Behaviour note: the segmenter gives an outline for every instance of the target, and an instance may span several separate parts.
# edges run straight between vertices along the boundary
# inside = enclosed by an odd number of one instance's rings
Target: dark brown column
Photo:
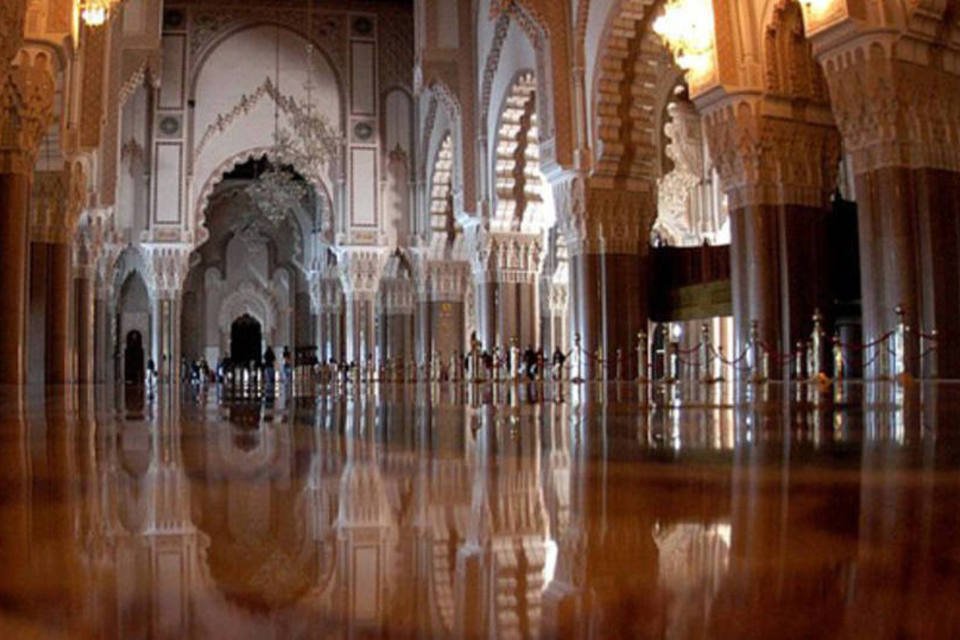
[[[49,276],[46,299],[46,334],[45,363],[46,379],[47,383],[62,384],[70,381],[71,365],[71,356],[69,342],[71,263],[69,244],[51,243],[46,245],[48,254]]]
[[[21,384],[25,381],[26,313],[26,284],[28,257],[28,222],[31,179],[37,148],[52,117],[55,84],[45,58],[38,58],[34,67],[28,57],[21,57],[9,72],[0,75],[0,130],[8,131],[8,121],[12,119],[16,124],[9,128],[13,134],[0,141],[0,266],[4,275],[4,288],[0,303],[0,384]]]
[[[441,301],[430,303],[430,311],[432,332],[433,336],[431,348],[436,350],[446,358],[454,351],[464,353],[465,348],[464,303],[459,301]]]
[[[957,347],[960,334],[960,226],[960,174],[945,170],[885,167],[857,175],[857,193],[859,209],[864,328],[864,340],[875,340],[894,328],[897,322],[895,307],[902,306],[908,326],[913,329],[906,344],[909,371],[914,375],[934,375],[950,379],[960,376],[960,351]],[[920,334],[938,332],[939,349],[922,358]]]
[[[0,298],[0,324],[4,327],[0,334],[0,384],[22,384],[25,380],[26,315],[27,237],[28,206],[31,181],[27,175],[12,173],[0,173],[0,267],[4,275],[4,291]]]
[[[636,347],[637,335],[642,331],[646,331],[648,318],[648,274],[646,257],[636,254],[607,254],[589,253],[576,256],[572,260],[579,282],[579,297],[576,302],[579,306],[579,322],[577,330],[581,337],[582,348],[588,353],[586,372],[588,378],[598,378],[600,373],[595,367],[595,354],[602,348],[607,377],[612,380],[616,373],[616,356],[618,348],[622,355],[622,374],[625,379],[633,379],[637,376]]]
[[[83,272],[75,279],[76,357],[76,367],[77,383],[91,383],[95,380],[94,376],[95,348],[94,343],[95,321],[94,283],[89,274]]]
[[[816,310],[827,313],[830,305],[828,264],[826,253],[826,209],[796,205],[761,205],[746,206],[731,212],[731,270],[737,343],[741,351],[748,342],[752,322],[757,321],[761,341],[783,355],[790,353],[798,340],[808,340],[813,327],[812,318]],[[771,375],[779,374],[776,360],[771,360]]]

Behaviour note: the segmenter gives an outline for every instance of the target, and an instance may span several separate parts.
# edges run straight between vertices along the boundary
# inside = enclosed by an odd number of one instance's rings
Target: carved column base
[[[24,175],[6,173],[0,175],[0,266],[4,275],[4,291],[0,299],[0,325],[4,326],[0,334],[0,384],[22,384],[25,379],[26,311],[27,230],[28,206],[30,190],[29,178]]]

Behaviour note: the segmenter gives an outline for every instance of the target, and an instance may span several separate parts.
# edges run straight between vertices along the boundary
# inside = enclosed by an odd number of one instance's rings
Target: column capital
[[[730,202],[730,210],[759,205],[794,205],[814,207],[825,207],[835,187],[839,163],[839,136],[826,105],[808,105],[799,117],[795,116],[792,102],[758,94],[748,95],[726,96],[703,109],[704,127],[710,153]]]
[[[845,149],[852,154],[855,172],[861,173],[887,167],[926,168],[960,172],[960,151],[955,142],[960,134],[960,75],[936,68],[932,65],[896,58],[896,47],[862,39],[865,49],[860,55],[822,55],[827,81],[830,88],[837,125],[843,135]]]
[[[473,268],[475,275],[481,280],[492,282],[515,283],[536,283],[540,268],[542,254],[541,235],[517,232],[481,232],[476,239],[476,251]]]
[[[341,259],[339,273],[345,296],[349,299],[355,299],[372,300],[376,297],[386,259],[385,252],[381,248],[361,247],[349,247],[343,249],[340,255]]]
[[[469,264],[465,262],[453,261],[431,261],[428,265],[428,286],[429,300],[433,302],[464,302],[466,298],[467,283],[470,270]]]
[[[3,76],[0,88],[0,173],[9,173],[28,175],[32,173],[39,145],[53,118],[55,83],[47,59],[39,56],[32,60],[27,53],[22,53],[20,58],[10,71]]]
[[[183,284],[189,270],[192,251],[191,245],[182,243],[174,244],[149,243],[142,246],[147,269],[150,273],[150,283],[154,293],[159,300],[177,300],[182,292]]]
[[[571,255],[583,253],[602,254],[642,254],[649,243],[650,230],[656,217],[656,190],[653,181],[633,185],[634,189],[622,189],[605,181],[597,181],[576,172],[570,172],[561,175],[552,182],[559,223],[566,237],[568,249]]]
[[[35,172],[33,178],[30,229],[31,240],[60,244],[70,243],[73,239],[77,224],[85,203],[85,176],[81,165],[77,163],[72,167],[68,164],[61,170]]]

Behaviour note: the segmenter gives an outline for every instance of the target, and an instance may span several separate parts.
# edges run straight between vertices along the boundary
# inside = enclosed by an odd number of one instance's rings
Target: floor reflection
[[[215,391],[177,396],[162,391],[153,401],[130,389],[0,391],[0,637],[183,638],[413,637],[738,637],[956,637],[960,632],[954,601],[960,593],[960,452],[955,429],[960,385],[860,386],[826,390],[769,386],[744,401],[734,392],[710,396],[659,391],[655,395],[627,385],[599,388],[385,387],[363,396],[221,402]]]

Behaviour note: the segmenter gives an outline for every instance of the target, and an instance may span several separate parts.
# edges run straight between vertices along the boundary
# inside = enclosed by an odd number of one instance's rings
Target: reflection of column
[[[0,324],[5,328],[0,333],[0,384],[18,384],[24,381],[26,334],[27,225],[31,175],[38,145],[52,116],[54,92],[54,81],[45,58],[40,58],[32,64],[23,53],[21,60],[2,80],[0,91],[0,129],[11,132],[0,141],[0,262],[4,275],[4,293],[0,298]]]

